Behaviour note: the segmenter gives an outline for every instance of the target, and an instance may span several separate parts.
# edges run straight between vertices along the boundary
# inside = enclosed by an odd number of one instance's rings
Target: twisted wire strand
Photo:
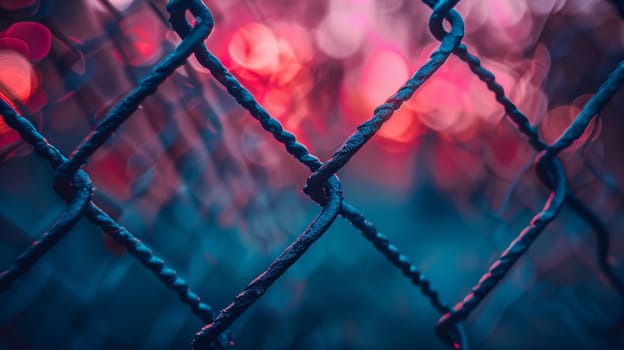
[[[85,216],[93,223],[101,228],[104,232],[112,237],[116,241],[124,246],[128,251],[132,255],[147,268],[154,273],[159,280],[167,287],[175,292],[181,301],[189,306],[193,313],[199,317],[204,322],[211,322],[213,318],[213,309],[208,305],[202,302],[198,294],[192,291],[185,280],[178,276],[175,270],[167,266],[164,260],[153,253],[151,249],[140,240],[133,235],[125,228],[114,220],[94,203],[92,202],[87,209]]]
[[[176,272],[165,264],[164,260],[156,256],[149,248],[90,201],[91,197],[91,185],[87,175],[84,171],[78,171],[72,184],[76,192],[75,199],[71,198],[67,209],[56,224],[45,234],[14,261],[9,269],[0,275],[0,292],[7,290],[17,278],[21,276],[65,235],[83,214],[88,219],[101,228],[118,242],[126,247],[130,253],[149,269],[169,288],[177,293],[181,301],[190,306],[193,313],[197,315],[205,322],[212,322],[212,308],[201,301],[197,294],[190,290],[186,281],[177,276]],[[24,140],[31,144],[39,155],[50,162],[51,166],[56,169],[67,159],[58,149],[51,145],[47,141],[34,127],[27,119],[21,116],[10,106],[0,99],[0,113],[4,118],[8,125],[18,131]],[[59,194],[66,200],[67,194]]]
[[[185,280],[177,276],[176,272],[165,264],[164,260],[154,255],[149,248],[90,201],[91,195],[91,183],[86,173],[68,164],[70,160],[46,140],[28,120],[20,115],[4,101],[0,100],[0,113],[8,125],[19,133],[23,140],[31,144],[37,154],[48,161],[57,173],[67,176],[66,171],[73,171],[73,178],[70,184],[65,184],[61,181],[55,181],[55,189],[60,196],[70,203],[59,220],[43,237],[16,259],[12,266],[0,276],[0,292],[6,290],[16,278],[22,275],[71,229],[83,214],[118,242],[126,247],[130,253],[157,276],[163,284],[178,294],[179,299],[190,307],[192,312],[205,322],[212,322],[212,308],[201,301],[198,295],[189,288]],[[133,92],[152,90],[143,86],[150,85],[161,79],[164,72],[174,72],[169,68],[179,63],[181,55],[191,55],[187,47],[175,50],[143,80]],[[209,25],[197,23],[201,30],[193,30],[189,39],[179,45],[189,46],[189,42],[201,42],[202,35],[207,36]]]
[[[149,96],[155,93],[160,85],[180,66],[185,63],[187,57],[191,55],[195,46],[203,42],[213,28],[213,18],[202,13],[202,17],[197,17],[197,22],[187,37],[169,54],[154,67],[151,71],[123,100],[116,104],[104,119],[100,122],[95,130],[78,146],[69,160],[60,166],[59,174],[66,178],[71,176],[82,166],[87,162],[89,157],[105,143],[110,137],[139,107],[142,102]],[[181,2],[177,1],[176,5]]]
[[[592,119],[596,117],[604,107],[613,97],[624,82],[624,62],[622,60],[586,104],[573,121],[571,125],[561,134],[545,152],[545,157],[552,158],[567,148],[584,133]],[[619,294],[624,297],[624,283],[618,276],[609,262],[609,234],[606,226],[573,192],[569,191],[566,195],[566,203],[582,217],[594,230],[597,242],[596,249],[598,260],[598,266],[607,279]],[[608,331],[609,336],[624,328],[624,304],[621,305],[619,318]]]
[[[620,295],[624,295],[624,286],[617,276],[608,262],[608,253],[609,241],[606,225],[565,186],[565,175],[559,161],[556,157],[563,150],[568,147],[582,135],[589,123],[614,95],[624,79],[624,61],[615,69],[577,116],[573,122],[551,146],[546,146],[538,158],[536,167],[540,180],[548,187],[552,189],[551,197],[542,211],[532,221],[530,226],[524,229],[509,247],[490,268],[468,295],[439,320],[436,329],[439,336],[446,342],[452,344],[447,330],[450,325],[466,318],[504,276],[518,259],[524,254],[532,242],[554,217],[549,215],[542,216],[551,212],[556,215],[561,205],[552,206],[553,194],[569,204],[573,209],[593,227],[598,242],[597,247],[597,254],[599,267]],[[492,80],[485,81],[493,86],[492,91],[496,90],[497,100],[506,102],[505,109],[515,113],[512,119],[523,133],[533,140],[534,147],[541,147],[542,142],[537,134],[533,134],[528,120],[504,95],[503,88]],[[621,326],[624,322],[624,318],[620,316],[616,326]],[[469,58],[466,49],[462,54]]]
[[[199,350],[220,348],[218,344],[214,342],[222,332],[256,301],[260,298],[273,283],[306,252],[309,247],[329,228],[337,216],[342,203],[342,195],[340,183],[336,177],[332,177],[326,186],[329,198],[322,210],[303,232],[270,264],[266,270],[249,283],[245,289],[235,297],[228,306],[221,310],[213,322],[205,326],[197,333],[193,343],[193,349]]]
[[[36,262],[37,262],[64,237],[65,237],[78,221],[87,207],[91,198],[92,190],[91,182],[84,172],[78,172],[75,176],[71,186],[77,190],[68,203],[66,208],[58,219],[48,231],[35,241],[11,263],[10,267],[4,271],[0,272],[0,295],[7,291],[14,283],[17,279],[24,276]]]
[[[474,74],[486,84],[487,88],[495,94],[496,99],[504,108],[506,113],[517,127],[519,131],[527,137],[530,144],[537,151],[542,151],[548,148],[548,145],[541,140],[535,127],[531,124],[529,120],[507,97],[502,86],[495,81],[494,74],[489,71],[481,65],[480,61],[476,56],[472,55],[464,45],[460,45],[455,53],[458,57],[467,63]],[[575,200],[576,196],[569,186],[567,187],[566,202],[592,229],[597,241],[597,259],[599,268],[604,276],[608,279],[610,283],[618,292],[623,299],[624,297],[624,284],[614,271],[612,266],[608,261],[608,249],[610,242],[607,226],[601,218],[583,202]],[[550,186],[547,182],[542,182],[547,186]],[[622,315],[624,323],[624,309]],[[605,249],[600,247],[608,247]]]
[[[514,123],[520,132],[525,135],[533,148],[538,151],[548,150],[548,145],[540,139],[537,129],[532,125],[528,119],[505,94],[503,87],[496,82],[494,74],[481,65],[480,59],[471,54],[466,46],[462,44],[455,49],[454,54],[469,65],[472,72],[485,83],[488,89],[493,92],[497,101],[503,106],[506,113]],[[618,278],[608,260],[609,235],[606,225],[600,217],[585,204],[579,200],[575,200],[576,196],[571,189],[567,187],[565,200],[578,215],[587,222],[592,229],[597,239],[597,254],[598,266],[603,274],[624,299],[624,283]],[[603,107],[616,91],[622,80],[622,64],[621,62],[607,80],[586,106],[587,110],[586,115],[579,120],[573,128],[567,129],[567,136],[560,141],[555,155],[561,151],[561,147],[565,148],[573,141],[574,134],[580,136],[592,117]],[[434,7],[437,1],[431,0],[422,0],[430,7]],[[541,175],[540,178],[545,185],[553,189],[552,184],[545,180]],[[618,322],[618,324],[624,324],[624,312]],[[442,39],[439,32],[434,34],[438,40]],[[552,155],[544,155],[543,162]],[[585,125],[581,128],[581,123]]]
[[[553,163],[548,165],[553,169],[555,188],[550,194],[543,208],[531,221],[530,225],[525,228],[491,266],[463,300],[459,302],[448,312],[441,317],[436,326],[436,332],[440,338],[453,348],[461,350],[461,346],[454,341],[449,332],[451,326],[467,317],[504,277],[513,266],[524,254],[543,230],[555,217],[562,206],[565,199],[566,186],[563,168],[556,158]]]
[[[211,54],[202,44],[195,52],[196,57],[201,65],[208,69],[215,78],[225,87],[229,94],[259,122],[263,128],[272,134],[274,138],[285,146],[287,152],[313,171],[321,167],[322,163],[318,158],[310,153],[304,145],[298,142],[294,134],[285,130],[279,121],[274,118],[257,102],[253,96],[223,65],[218,58]],[[442,313],[449,311],[448,306],[440,298],[438,293],[432,289],[430,283],[409,260],[405,255],[401,254],[397,247],[389,242],[388,238],[379,232],[373,224],[365,220],[363,215],[354,207],[344,200],[339,214],[348,220],[352,225],[360,230],[366,239],[370,241],[376,249],[380,251],[392,264],[400,269],[410,280],[429,300],[436,310]],[[171,17],[170,21],[174,29],[182,39],[190,30],[190,24],[184,19]],[[461,343],[466,343],[463,328],[459,325],[454,331]],[[458,32],[463,26],[463,22],[452,25]],[[313,196],[315,200],[322,204],[325,200],[318,196]],[[457,16],[454,21],[462,21]],[[438,58],[437,53],[431,56]],[[438,11],[444,11],[443,7]]]
[[[222,83],[243,107],[249,111],[252,116],[259,120],[264,129],[272,133],[275,138],[286,146],[287,151],[302,163],[312,170],[320,167],[321,163],[318,158],[308,152],[306,147],[297,141],[294,134],[284,130],[280,122],[270,116],[262,106],[256,102],[252,95],[238,82],[213,55],[208,54],[205,61],[198,56],[199,62],[205,65],[212,73],[218,81]],[[373,224],[364,220],[364,216],[354,207],[344,200],[339,214],[347,219],[362,232],[365,237],[394,265],[398,267],[417,287],[421,288],[422,293],[428,297],[434,307],[442,313],[448,311],[448,306],[439,299],[439,294],[430,287],[430,283],[408,259],[405,255],[401,254],[397,247],[390,243],[387,237],[378,232]]]
[[[567,148],[582,135],[593,118],[598,114],[617,92],[624,81],[624,61],[621,61],[611,73],[603,84],[599,87],[598,91],[594,94],[575,118],[572,123],[553,143],[546,151],[545,157],[552,158],[556,157],[560,152]]]
[[[280,122],[274,118],[259,104],[255,100],[252,94],[245,88],[240,83],[215,56],[211,54],[202,43],[194,51],[195,56],[200,64],[208,69],[215,78],[220,82],[242,107],[249,111],[254,118],[259,121],[262,127],[273,135],[273,137],[285,146],[287,152],[313,171],[319,168],[322,164],[320,160],[316,156],[312,155],[304,145],[297,141],[296,136],[292,133],[285,130]],[[170,22],[173,28],[182,39],[186,38],[189,34],[192,28],[185,17],[170,16]]]
[[[624,295],[624,284],[613,269],[608,259],[609,253],[609,237],[607,227],[601,222],[597,222],[592,225],[601,229],[594,230],[597,238],[596,253],[599,258],[598,261],[598,266],[608,280],[620,295]],[[568,193],[566,197],[566,203],[582,215],[586,214],[587,207],[582,202],[580,198],[572,194]],[[613,324],[607,332],[607,336],[612,336],[624,329],[624,303],[622,303],[618,319]],[[594,220],[594,216],[590,215],[586,215],[586,220]]]
[[[66,209],[52,227],[12,262],[8,269],[0,272],[0,294],[6,292],[14,283],[18,279],[26,274],[34,264],[38,261],[70,231],[81,217],[90,200],[92,192],[92,184],[85,172],[78,172],[73,178],[71,184],[72,192],[62,194],[64,198],[68,203]],[[27,119],[20,117],[6,101],[0,98],[0,113],[8,125],[19,133],[22,139],[33,145],[35,151],[42,157],[49,159],[52,164],[60,165],[60,152],[48,143],[46,139],[38,133],[36,129]]]
[[[348,220],[395,266],[428,298],[435,309],[444,314],[436,325],[436,331],[443,340],[455,348],[467,349],[467,342],[461,321],[467,317],[506,274],[559,211],[565,201],[593,228],[598,240],[597,253],[600,268],[617,290],[624,296],[624,284],[617,277],[607,259],[609,244],[607,227],[602,220],[569,189],[563,168],[557,156],[581,135],[591,120],[612,97],[624,80],[624,61],[618,66],[573,122],[550,147],[541,140],[536,129],[525,115],[507,98],[501,85],[496,82],[494,74],[482,67],[480,62],[461,42],[463,35],[463,19],[453,8],[459,0],[422,0],[434,10],[429,21],[429,30],[442,43],[431,57],[398,92],[375,110],[373,117],[359,127],[327,162],[323,163],[267,112],[202,43],[212,30],[214,23],[212,16],[201,0],[171,0],[167,5],[172,27],[183,40],[169,55],[159,62],[134,90],[112,109],[108,115],[68,159],[57,149],[48,143],[32,124],[1,100],[0,111],[9,126],[18,131],[23,140],[31,144],[37,154],[49,161],[57,173],[53,189],[69,204],[60,218],[42,238],[18,257],[8,270],[0,274],[0,293],[6,290],[65,235],[83,215],[128,249],[130,253],[151,271],[207,324],[195,337],[194,346],[198,349],[227,348],[227,338],[222,336],[227,327],[250,306],[328,229],[339,214]],[[88,160],[132,114],[147,97],[155,92],[163,81],[178,67],[183,64],[192,52],[198,59],[243,107],[297,159],[313,172],[303,191],[322,206],[321,212],[295,240],[214,319],[212,311],[163,260],[155,256],[149,248],[99,208],[91,200],[91,182],[87,174],[80,169]],[[483,81],[530,144],[540,153],[535,168],[539,178],[552,191],[544,207],[493,264],[467,297],[451,309],[442,301],[430,283],[388,239],[352,205],[342,199],[341,186],[336,174],[394,113],[448,58],[451,52],[467,63],[472,71]],[[192,28],[186,19],[186,11],[190,11],[197,20]],[[451,24],[450,33],[444,30],[441,23],[445,17]],[[619,322],[624,323],[624,315]]]
[[[422,294],[428,298],[435,309],[441,313],[445,313],[449,311],[449,307],[446,302],[442,301],[438,292],[431,288],[430,282],[425,275],[419,272],[416,266],[412,265],[407,257],[399,251],[399,249],[393,244],[389,240],[386,236],[378,231],[374,224],[367,220],[363,214],[356,208],[349,203],[343,202],[342,215],[348,219],[352,225],[360,230],[365,238],[369,241],[416,286],[421,290]]]
[[[415,92],[426,81],[444,64],[451,54],[460,43],[464,34],[464,24],[462,18],[455,10],[450,10],[459,0],[448,1],[438,1],[430,18],[429,27],[432,33],[442,33],[440,46],[431,55],[429,60],[417,70],[415,74],[393,95],[375,109],[374,114],[371,118],[357,127],[357,131],[351,135],[343,145],[337,149],[331,158],[312,174],[308,178],[304,192],[312,196],[320,194],[319,188],[326,180],[344,166],[359,150],[382,126],[388,120],[392,117],[393,113],[401,107],[403,103],[413,96]],[[451,24],[450,33],[445,33],[442,27],[442,19],[445,15]]]

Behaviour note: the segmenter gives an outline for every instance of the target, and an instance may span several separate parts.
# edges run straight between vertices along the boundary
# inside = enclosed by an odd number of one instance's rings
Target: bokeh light
[[[387,49],[376,52],[370,56],[364,64],[358,85],[362,104],[362,108],[348,115],[360,114],[352,119],[356,125],[371,117],[375,107],[383,103],[389,97],[398,91],[401,86],[405,84],[409,77],[408,65],[404,56],[399,51]],[[377,135],[387,140],[383,143],[388,145],[388,149],[394,150],[393,143],[411,143],[419,132],[419,126],[415,114],[406,109],[397,110],[391,119],[385,123]]]
[[[140,11],[130,14],[121,21],[120,29],[125,41],[122,48],[123,54],[127,55],[132,66],[146,66],[155,63],[158,59],[162,57],[163,51],[162,43],[165,39],[165,31],[156,15],[152,12],[144,9]]]
[[[179,270],[209,303],[222,306],[305,226],[318,208],[300,191],[310,173],[259,125],[193,56],[161,84],[85,166],[95,186],[93,200]],[[464,62],[453,56],[396,112],[338,174],[343,184],[344,198],[355,205],[426,274],[448,301],[458,300],[537,211],[549,195],[532,170],[537,153],[509,120],[500,104]],[[206,0],[216,26],[204,43],[257,101],[323,162],[427,61],[439,43],[428,30],[430,11],[422,1],[388,0],[318,0],[312,1]],[[68,156],[126,94],[182,41],[169,24],[165,0],[0,1],[0,10],[6,16],[0,38],[0,98],[25,115],[48,141]],[[240,349],[364,349],[443,348],[430,329],[438,315],[408,287],[400,272],[391,273],[384,258],[373,257],[370,245],[338,222],[247,314],[249,322],[234,323],[231,331]],[[78,230],[93,230],[97,235],[73,233],[43,265],[39,274],[8,296],[0,315],[10,326],[0,326],[0,349],[5,338],[18,339],[7,348],[131,348],[162,349],[185,347],[196,325],[189,314],[150,274],[134,273],[141,269],[109,235],[103,236],[105,250],[93,227],[80,222]],[[608,0],[461,0],[456,7],[466,23],[463,42],[488,70],[547,142],[553,142],[572,121],[623,54],[624,23]],[[566,208],[481,308],[465,321],[467,333],[476,346],[491,349],[553,348],[542,339],[553,339],[582,348],[594,348],[603,341],[585,333],[587,323],[605,329],[616,314],[606,312],[619,304],[612,287],[598,276],[589,229]],[[21,157],[32,149],[0,118],[0,173],[5,185],[0,208],[0,255],[6,262],[46,228],[64,204],[50,188],[53,171],[37,157]],[[560,156],[572,189],[613,228],[622,221],[624,167],[619,158],[622,100],[618,94],[577,142]],[[624,240],[612,235],[611,254],[624,255]],[[24,301],[24,292],[32,294],[35,307]],[[219,289],[202,282],[219,280]],[[352,288],[337,287],[347,280]],[[192,12],[185,17],[194,24]]]
[[[126,10],[134,1],[135,0],[109,0],[110,4],[114,6],[117,10],[122,11]]]
[[[16,51],[0,50],[0,85],[4,94],[23,102],[27,101],[37,86],[37,80],[35,72],[32,65],[28,59]]]
[[[29,54],[28,58],[31,60],[36,61],[40,60],[47,56],[48,52],[50,51],[52,38],[50,31],[46,26],[37,22],[19,22],[10,26],[5,32],[5,36],[20,39],[29,45]]]
[[[356,53],[365,39],[369,28],[372,24],[375,2],[370,0],[331,0],[327,16],[322,21],[316,30],[316,41],[318,46],[322,52],[331,57],[340,59],[348,57]]]
[[[234,62],[242,67],[260,74],[270,74],[275,72],[279,67],[279,56],[280,50],[277,39],[270,29],[265,25],[258,23],[250,23],[237,30],[233,35],[229,45],[229,53]]]

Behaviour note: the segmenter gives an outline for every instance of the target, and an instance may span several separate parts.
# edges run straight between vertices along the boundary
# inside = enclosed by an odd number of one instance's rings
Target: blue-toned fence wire
[[[295,135],[284,130],[279,121],[269,115],[267,111],[255,101],[254,97],[238,81],[204,46],[195,52],[198,62],[209,69],[216,79],[224,85],[230,94],[260,122],[263,128],[271,133],[280,142],[284,144],[288,152],[313,171],[323,167],[317,157],[310,154],[305,146],[297,142]],[[463,34],[463,22],[456,12],[445,14],[456,1],[449,2],[444,1],[434,10],[436,14],[429,25],[434,30],[443,31],[441,19],[448,15],[451,21],[452,29],[440,49],[433,53],[428,64],[417,72],[397,94],[389,99],[387,104],[377,109],[373,124],[377,129],[366,129],[370,137],[381,125],[383,118],[387,120],[393,111],[399,108],[401,103],[412,95],[416,88],[435,72],[448,57],[454,46],[458,44]],[[341,215],[346,218],[363,233],[365,237],[411,280],[431,302],[439,312],[444,313],[448,311],[448,306],[440,300],[438,293],[431,288],[430,283],[407,258],[399,252],[398,248],[390,243],[386,237],[378,233],[376,229],[370,222],[366,221],[361,213],[347,202],[343,202]],[[209,348],[210,340],[206,340],[207,337],[214,337],[218,333],[206,331],[213,328],[209,326],[198,333],[197,340],[198,348]],[[172,25],[181,37],[185,37],[191,28],[187,21],[180,22],[172,18]],[[326,199],[319,188],[317,191],[305,191],[317,202],[324,203]],[[455,326],[454,330],[459,342],[463,342],[463,330]]]
[[[90,191],[84,206],[76,214],[76,210],[67,210],[56,224],[43,236],[41,240],[36,242],[13,262],[11,267],[0,275],[0,293],[4,292],[18,278],[27,272],[27,268],[44,255],[38,252],[42,249],[50,249],[71,227],[67,222],[74,223],[83,215],[120,243],[136,258],[151,271],[168,287],[177,293],[182,302],[190,306],[191,310],[205,322],[210,322],[212,318],[212,309],[201,301],[197,294],[190,290],[185,280],[178,277],[175,271],[165,265],[164,260],[153,254],[151,250],[138,239],[111,218],[93,203],[89,203],[90,197],[91,183],[85,172],[80,170],[76,174],[79,181],[70,182],[69,192],[59,192],[61,197],[72,202],[84,197],[85,188]],[[39,155],[50,163],[53,168],[56,169],[68,159],[57,149],[51,145],[47,141],[33,126],[28,120],[19,115],[7,103],[0,99],[0,112],[9,126],[15,129],[25,141],[31,144]],[[31,261],[27,267],[22,267],[24,260]],[[43,244],[43,248],[38,248],[33,252],[33,248]],[[72,195],[73,190],[78,194]],[[51,236],[59,238],[45,238]]]
[[[268,290],[270,286],[291,266],[329,229],[338,215],[348,220],[368,241],[412,282],[442,316],[436,326],[436,332],[442,340],[454,349],[468,349],[468,341],[461,322],[480,304],[528,249],[566,203],[592,228],[596,235],[598,265],[615,289],[624,297],[624,284],[617,276],[608,261],[609,233],[603,220],[571,190],[558,155],[582,135],[591,121],[606,105],[624,81],[624,62],[619,64],[570,125],[551,146],[539,137],[537,129],[506,95],[494,74],[482,66],[480,61],[463,43],[464,21],[454,7],[460,0],[423,0],[433,11],[429,20],[429,31],[441,43],[430,57],[397,92],[375,109],[372,117],[357,128],[325,163],[314,155],[261,106],[249,92],[203,44],[213,28],[214,21],[211,13],[201,0],[170,0],[167,5],[171,26],[182,39],[172,52],[159,62],[146,77],[139,81],[133,91],[118,103],[68,158],[46,140],[31,123],[4,101],[0,99],[0,113],[8,125],[19,133],[22,139],[33,147],[37,155],[49,162],[56,174],[53,186],[58,195],[67,202],[67,207],[58,220],[42,237],[16,258],[9,268],[0,274],[0,294],[6,291],[69,232],[83,215],[123,246],[165,285],[176,293],[205,324],[193,341],[194,349],[223,349],[231,346],[227,328]],[[184,280],[148,247],[91,201],[92,183],[87,173],[82,168],[88,160],[137,109],[144,100],[156,92],[164,81],[192,55],[222,84],[233,98],[300,162],[312,172],[303,191],[323,208],[307,227],[273,262],[224,308],[215,317],[212,308],[201,301]],[[452,53],[465,62],[476,77],[483,81],[519,131],[539,154],[534,166],[539,179],[551,192],[542,209],[517,236],[461,302],[450,308],[432,287],[430,281],[354,206],[342,198],[342,186],[337,174],[413,94],[443,66]],[[196,18],[192,27],[187,19],[187,11]],[[150,5],[162,20],[163,16],[150,1]],[[622,12],[622,1],[612,1]],[[442,25],[444,19],[451,29],[447,32]],[[624,324],[624,311],[618,325]]]

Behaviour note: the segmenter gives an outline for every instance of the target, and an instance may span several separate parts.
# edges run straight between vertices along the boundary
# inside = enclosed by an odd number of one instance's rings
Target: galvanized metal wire
[[[249,92],[203,44],[215,25],[212,14],[201,0],[170,0],[167,6],[170,25],[183,40],[137,84],[133,91],[120,101],[74,151],[68,158],[53,145],[22,115],[0,98],[0,113],[8,125],[19,133],[23,140],[33,146],[37,155],[48,162],[56,172],[53,188],[68,205],[55,224],[38,240],[14,260],[10,267],[0,274],[0,293],[5,292],[67,234],[81,217],[85,217],[122,245],[185,303],[206,325],[197,333],[193,343],[193,349],[224,349],[231,345],[226,329],[256,301],[281,277],[332,224],[339,215],[345,218],[384,256],[415,285],[441,315],[436,327],[438,336],[453,349],[468,349],[468,341],[462,323],[493,290],[565,205],[567,204],[594,229],[598,242],[597,257],[600,268],[615,289],[624,297],[624,283],[618,279],[608,261],[609,235],[606,224],[571,189],[558,155],[575,141],[579,139],[593,118],[605,107],[624,81],[624,62],[619,64],[566,130],[550,145],[540,138],[537,129],[506,95],[493,73],[486,69],[462,42],[464,34],[464,21],[454,7],[459,0],[423,0],[432,10],[428,29],[441,43],[430,57],[397,92],[376,108],[372,117],[361,125],[335,152],[331,158],[324,162],[314,155],[261,106]],[[92,201],[92,182],[83,168],[90,158],[139,107],[192,54],[214,77],[242,107],[294,157],[312,172],[303,191],[322,207],[319,214],[294,241],[228,305],[215,315],[212,308],[203,302],[184,280],[148,247],[113,219]],[[534,165],[538,178],[550,191],[548,199],[541,210],[500,255],[465,298],[452,307],[448,306],[417,267],[355,207],[343,199],[340,179],[336,175],[411,96],[442,66],[452,54],[467,63],[473,73],[492,91],[497,102],[502,105],[507,115],[539,155]],[[187,19],[187,11],[196,18],[192,26]],[[450,30],[444,30],[443,21],[449,22]]]

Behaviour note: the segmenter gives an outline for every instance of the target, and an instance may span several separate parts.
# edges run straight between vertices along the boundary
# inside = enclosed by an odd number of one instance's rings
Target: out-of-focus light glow
[[[316,39],[318,47],[326,54],[331,57],[340,59],[348,57],[354,54],[360,47],[365,37],[365,28],[359,24],[348,14],[340,15],[342,14],[333,13],[323,20],[316,32]]]
[[[421,122],[427,127],[435,131],[442,132],[447,131],[458,124],[460,116],[467,99],[464,95],[465,87],[469,82],[470,77],[466,74],[456,75],[461,72],[461,67],[455,63],[452,57],[436,72],[434,79],[430,79],[419,88],[414,95],[411,102],[405,106],[416,111]],[[425,63],[429,58],[430,53],[437,47],[437,44],[430,44],[424,48],[419,58],[416,63],[418,67]]]
[[[238,72],[242,69],[269,79],[272,83],[285,84],[302,69],[301,64],[308,62],[313,58],[312,48],[304,28],[296,24],[282,22],[273,24],[269,26],[261,23],[251,22],[237,29],[228,43],[228,54],[232,61],[231,68]]]
[[[458,135],[470,131],[479,125],[483,120],[488,118],[496,107],[491,95],[470,72],[467,66],[455,58],[451,57],[442,68],[438,70],[433,79],[428,80],[415,94],[411,102],[406,106],[417,112],[419,119],[424,125],[437,132],[450,135]],[[423,58],[421,63],[425,63]]]
[[[108,3],[114,8],[118,11],[122,12],[129,8],[135,0],[108,0]],[[109,9],[103,4],[101,0],[88,0],[89,5],[91,5],[97,10],[105,12],[109,11]]]
[[[545,142],[550,144],[559,137],[564,130],[570,125],[571,120],[570,116],[578,113],[579,109],[573,106],[567,105],[560,105],[548,111],[548,115],[540,127],[540,131]]]
[[[295,77],[302,67],[298,60],[292,47],[287,41],[283,39],[278,39],[279,54],[278,52],[280,66],[274,73],[273,78],[274,82],[279,85],[283,85],[288,83]]]
[[[364,65],[359,85],[362,89],[361,93],[367,109],[372,110],[396,92],[409,79],[409,73],[407,63],[405,59],[399,52],[392,50],[382,50],[372,55]],[[384,124],[377,134],[382,137],[399,142],[410,142],[416,135],[416,125],[413,113],[405,112],[400,109],[394,113],[393,117]],[[371,115],[363,115],[367,118]]]
[[[510,180],[515,178],[518,174],[529,162],[531,157],[535,154],[533,150],[523,137],[518,134],[516,129],[506,123],[499,123],[496,128],[482,137],[479,141],[481,145],[480,149],[483,160],[487,165],[490,170],[502,178]]]
[[[529,15],[530,11],[529,5],[526,0],[520,1],[480,0],[469,2],[459,2],[458,9],[467,20],[466,31],[470,33],[482,30],[487,31],[488,41],[484,44],[487,46],[506,46],[506,50],[511,51],[519,52],[535,43],[530,36],[535,28],[533,25],[533,17]]]
[[[406,60],[397,52],[389,50],[383,50],[374,54],[368,59],[364,65],[360,83],[363,90],[363,96],[371,105],[378,105],[384,102],[387,98],[393,94],[406,82],[409,77],[409,73]]]
[[[89,168],[96,169],[106,169],[105,173],[94,171],[93,176],[94,180],[97,181],[99,187],[106,191],[107,194],[116,199],[122,200],[126,200],[131,196],[130,180],[132,179],[129,175],[130,172],[126,169],[127,158],[112,150],[110,151],[101,153],[96,156],[89,165]]]
[[[125,17],[121,23],[120,27],[123,34],[130,44],[124,47],[125,54],[129,56],[129,64],[135,66],[144,66],[154,64],[162,55],[163,49],[162,42],[164,39],[164,34],[165,30],[158,19],[152,11],[142,10]]]
[[[467,64],[452,56],[436,73],[433,79],[428,80],[415,94],[412,100],[405,106],[416,112],[424,125],[437,132],[465,139],[476,136],[481,127],[490,128],[496,125],[504,117],[504,111],[490,90],[472,73]],[[498,83],[502,85],[506,92],[521,110],[525,111],[532,122],[541,119],[545,111],[546,98],[541,85],[547,74],[550,66],[550,58],[545,48],[538,46],[532,58],[507,62],[499,62],[483,58],[482,63],[496,75]],[[416,61],[416,67],[423,64],[435,47],[432,45],[423,50],[423,55]]]
[[[10,26],[5,33],[5,36],[19,39],[26,43],[29,47],[29,58],[34,61],[40,60],[47,56],[50,50],[52,41],[52,36],[50,30],[45,26],[37,22],[19,22]]]
[[[520,153],[523,140],[517,140],[517,138],[509,135],[509,132],[498,132],[491,136],[487,141],[487,150],[490,151],[491,159],[491,165],[499,174],[506,169],[513,169],[514,173],[516,170],[514,164]]]
[[[357,125],[371,118],[375,108],[397,92],[400,87],[406,82],[409,77],[407,62],[402,53],[394,49],[382,49],[372,54],[364,63],[358,76],[343,80],[340,102],[342,112],[352,125]],[[402,153],[413,149],[417,138],[421,131],[420,124],[412,110],[403,107],[393,113],[392,117],[386,121],[373,139],[387,152]]]
[[[331,0],[330,7],[327,15],[321,22],[317,28],[315,34],[316,42],[321,51],[327,55],[334,58],[346,58],[357,52],[366,37],[367,31],[372,25],[372,21],[375,11],[375,2],[370,0]]]
[[[0,88],[9,96],[23,102],[27,101],[37,84],[36,75],[32,66],[28,59],[15,51],[4,50],[0,50]]]
[[[466,116],[462,119],[464,115],[463,111],[468,101],[467,96],[462,92],[466,92],[461,87],[464,82],[462,79],[445,79],[438,77],[437,79],[433,79],[426,83],[416,97],[416,101],[413,105],[419,112],[420,120],[427,126],[433,130],[441,132],[461,132],[466,124],[466,118],[473,118],[474,114]]]
[[[264,96],[263,100],[263,105],[271,114],[277,118],[279,118],[287,112],[290,106],[290,96],[288,92],[280,89],[270,89]]]
[[[299,61],[304,62],[311,61],[314,57],[314,53],[307,29],[296,23],[288,22],[278,22],[273,24],[274,32],[280,42],[286,42],[292,50]]]
[[[135,54],[133,58],[130,60],[130,64],[136,66],[140,66],[152,64],[154,62],[159,58],[161,51],[158,39],[154,36],[154,32],[146,28],[134,26],[129,28],[126,34],[132,41]]]
[[[265,25],[258,23],[249,23],[236,31],[233,35],[228,47],[229,54],[235,63],[245,68],[261,74],[271,73],[278,69],[280,48],[277,39],[271,30]]]
[[[12,50],[17,52],[21,54],[22,56],[26,57],[30,57],[30,49],[27,43],[20,39],[7,37],[0,37],[0,49]]]
[[[469,192],[472,184],[480,178],[483,173],[482,160],[475,154],[457,149],[453,143],[441,141],[437,143],[433,148],[429,157],[430,167],[434,174],[432,181],[440,188],[446,190],[454,190],[455,196],[450,197],[454,200],[460,200],[462,196]]]
[[[31,62],[42,59],[48,54],[51,46],[51,35],[48,28],[36,22],[19,22],[10,26],[0,37],[0,98],[16,109],[19,102],[32,111],[38,110],[45,101],[45,95],[37,90],[38,84],[38,76]],[[20,139],[19,134],[8,126],[2,118],[0,122],[0,148],[4,149],[8,146],[15,144]],[[16,148],[11,154],[16,154]],[[36,99],[30,99],[34,95]],[[8,157],[8,153],[3,156]]]
[[[488,12],[488,15],[494,23],[502,28],[507,28],[516,26],[523,20],[528,9],[527,3],[524,1],[512,1],[508,2],[497,0],[490,0],[486,2],[490,8],[482,7],[483,10]]]
[[[576,99],[571,105],[564,105],[558,106],[550,110],[546,118],[540,128],[540,130],[545,141],[550,144],[556,140],[562,133],[576,118],[585,104],[591,97],[591,95],[582,95]],[[564,152],[568,153],[576,151],[584,144],[591,141],[590,137],[594,136],[595,137],[600,134],[599,130],[593,130],[601,125],[595,121],[598,120],[594,118],[590,123],[584,133],[569,147]]]
[[[151,37],[150,36],[149,32],[143,28],[137,27],[133,27],[130,31],[131,37],[135,42],[135,47],[139,55],[148,57],[153,55],[157,51],[156,47],[153,42],[144,39]]]
[[[110,4],[114,6],[117,10],[122,11],[123,11],[129,7],[134,1],[135,0],[109,0]]]
[[[305,29],[299,25],[285,22],[273,23],[269,25],[255,22],[251,22],[237,29],[228,43],[229,68],[244,84],[270,113],[284,124],[289,129],[294,132],[299,132],[299,124],[308,112],[306,96],[312,87],[312,77],[305,65],[313,58],[312,47]]]

